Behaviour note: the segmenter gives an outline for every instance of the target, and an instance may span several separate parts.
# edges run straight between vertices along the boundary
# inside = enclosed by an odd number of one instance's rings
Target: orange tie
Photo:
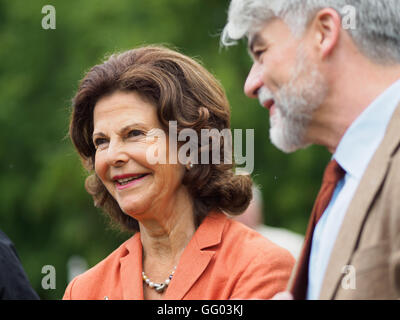
[[[321,187],[315,202],[309,222],[301,254],[298,263],[297,273],[296,273],[291,290],[291,292],[295,300],[302,300],[306,299],[307,288],[308,284],[308,276],[309,258],[311,249],[313,234],[315,228],[319,220],[329,204],[337,184],[344,176],[345,172],[335,160],[331,160],[325,170]]]

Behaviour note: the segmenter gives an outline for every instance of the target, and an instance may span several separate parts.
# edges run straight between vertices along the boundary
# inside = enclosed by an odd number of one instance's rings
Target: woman
[[[238,214],[245,210],[251,199],[251,180],[248,176],[234,175],[232,164],[197,164],[195,160],[206,154],[210,160],[213,149],[224,155],[224,140],[219,144],[201,141],[197,144],[191,161],[170,161],[183,157],[177,153],[184,143],[180,142],[175,149],[171,143],[169,127],[176,120],[177,135],[185,129],[191,129],[201,135],[201,129],[227,129],[230,125],[230,114],[228,102],[220,85],[202,66],[188,57],[166,48],[149,46],[112,56],[102,64],[92,68],[81,82],[74,100],[70,129],[71,138],[85,166],[93,174],[86,179],[86,188],[93,197],[96,205],[102,208],[125,229],[135,234],[101,262],[71,282],[65,292],[64,299],[239,299],[255,298],[266,299],[285,289],[294,261],[290,254],[239,223],[231,220],[223,213]],[[168,162],[153,161],[151,155]],[[163,139],[160,130],[165,133],[167,139]]]

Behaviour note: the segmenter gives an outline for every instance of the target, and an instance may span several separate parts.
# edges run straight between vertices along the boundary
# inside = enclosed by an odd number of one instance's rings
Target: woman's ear
[[[188,162],[185,167],[186,167],[186,170],[190,171],[193,167],[194,166],[192,162]]]

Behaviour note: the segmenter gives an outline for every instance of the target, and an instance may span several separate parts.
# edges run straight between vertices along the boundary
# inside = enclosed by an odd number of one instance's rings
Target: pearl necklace
[[[151,288],[155,289],[158,293],[162,293],[168,286],[175,272],[176,268],[176,265],[173,270],[167,279],[162,283],[156,283],[152,281],[145,275],[144,270],[142,273],[142,278],[145,283]]]

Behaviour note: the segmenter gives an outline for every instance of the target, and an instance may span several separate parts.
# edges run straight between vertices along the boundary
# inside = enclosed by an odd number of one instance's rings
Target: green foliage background
[[[232,128],[255,128],[255,161],[254,180],[261,186],[265,203],[265,222],[270,225],[287,228],[304,234],[312,204],[318,190],[323,168],[329,157],[328,151],[315,147],[289,155],[283,154],[270,144],[268,134],[269,125],[268,112],[259,107],[257,101],[250,101],[242,92],[244,81],[251,64],[244,41],[228,50],[219,48],[219,34],[225,23],[229,0],[120,0],[116,1],[98,0],[73,1],[57,0],[0,0],[0,227],[13,241],[32,284],[42,299],[61,299],[67,283],[66,264],[69,257],[77,254],[84,257],[91,267],[105,257],[129,236],[110,229],[104,215],[95,208],[83,185],[86,174],[82,168],[67,136],[71,101],[79,81],[90,67],[100,62],[107,54],[153,43],[173,45],[185,54],[199,59],[221,82],[225,88],[232,107]],[[57,272],[56,290],[44,290],[40,284],[43,276],[41,272],[43,265],[54,265]],[[50,4],[56,8],[56,30],[45,30],[41,28],[42,6]]]

